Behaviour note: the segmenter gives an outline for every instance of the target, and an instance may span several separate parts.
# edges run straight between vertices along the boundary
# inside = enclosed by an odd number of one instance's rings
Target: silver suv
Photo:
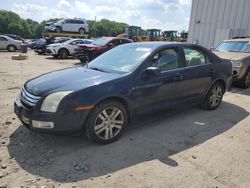
[[[15,52],[17,50],[21,49],[21,45],[24,43],[22,41],[13,39],[7,36],[1,35],[0,36],[0,49],[3,50],[7,50],[11,52]]]
[[[64,19],[57,21],[59,22],[51,23],[47,23],[45,26],[45,30],[50,31],[56,31],[57,33],[66,32],[71,32],[78,33],[82,35],[89,32],[89,28],[88,24],[85,19],[80,19],[76,18],[78,19]]]
[[[221,58],[223,59],[230,60],[232,64],[233,68],[233,81],[235,85],[237,85],[242,88],[246,88],[250,87],[250,38],[237,38],[235,39],[231,39],[222,41],[219,45],[213,52]]]

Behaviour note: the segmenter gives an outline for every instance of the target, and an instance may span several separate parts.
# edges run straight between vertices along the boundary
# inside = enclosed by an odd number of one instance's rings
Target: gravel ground
[[[23,83],[28,79],[47,72],[72,66],[80,62],[74,59],[60,60],[55,60],[47,56],[40,56],[28,51],[29,59],[21,61],[11,59],[12,52],[0,52],[0,160],[0,187],[110,187],[181,187],[185,188],[190,187],[219,187],[246,188],[250,187],[250,113],[250,89],[244,90],[233,88],[231,92],[227,92],[219,109],[215,111],[206,111],[197,107],[189,107],[174,109],[156,113],[150,117],[141,117],[129,125],[123,137],[116,142],[105,146],[100,146],[89,142],[83,135],[69,136],[56,136],[40,135],[29,131],[22,125],[13,112],[13,102]]]

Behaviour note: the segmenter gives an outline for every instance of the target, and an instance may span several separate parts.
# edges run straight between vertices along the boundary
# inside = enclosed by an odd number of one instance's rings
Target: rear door
[[[74,26],[71,19],[67,19],[63,21],[65,22],[62,24],[62,29],[63,31],[72,32],[74,30]]]
[[[0,49],[7,49],[8,44],[8,40],[4,37],[0,37]]]
[[[210,85],[212,81],[212,77],[216,70],[215,70],[211,59],[202,49],[194,47],[183,47],[184,52],[185,56],[185,66],[184,70],[185,84],[185,97],[188,99],[203,97],[204,93],[206,92]]]
[[[163,108],[171,104],[176,103],[183,100],[184,90],[185,90],[184,85],[184,80],[182,63],[182,59],[180,55],[180,49],[177,47],[171,47],[158,51],[150,61],[148,66],[142,71],[142,75],[139,75],[136,81],[136,96],[137,108],[139,112],[145,112],[158,109]],[[160,75],[156,76],[143,76],[143,71],[148,67],[160,67],[161,71]]]

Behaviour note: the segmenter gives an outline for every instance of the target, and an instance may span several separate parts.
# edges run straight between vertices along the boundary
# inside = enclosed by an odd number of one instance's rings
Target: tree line
[[[48,19],[50,20],[45,20],[41,22],[40,23],[31,19],[24,19],[22,18],[17,14],[11,11],[1,10],[0,11],[0,33],[3,34],[14,34],[19,35],[24,38],[38,38],[42,37],[43,29],[46,23],[49,22],[54,22],[59,20],[58,18]],[[122,33],[124,33],[125,28],[129,24],[112,21],[105,19],[98,21],[91,20],[87,20],[89,27],[89,31],[90,29],[89,35],[90,37],[105,36],[116,36]]]

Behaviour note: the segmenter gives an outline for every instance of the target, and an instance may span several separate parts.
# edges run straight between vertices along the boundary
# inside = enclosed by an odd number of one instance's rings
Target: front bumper
[[[14,111],[17,116],[25,127],[32,131],[42,133],[57,135],[60,134],[73,134],[78,133],[83,130],[85,122],[86,122],[89,111],[72,112],[64,113],[54,113],[42,112],[38,110],[37,111],[34,107],[30,109],[26,107],[20,99],[16,99],[14,103]],[[36,121],[46,122],[50,122],[53,123],[53,128],[37,128],[33,127],[32,122],[33,124],[33,120]]]

